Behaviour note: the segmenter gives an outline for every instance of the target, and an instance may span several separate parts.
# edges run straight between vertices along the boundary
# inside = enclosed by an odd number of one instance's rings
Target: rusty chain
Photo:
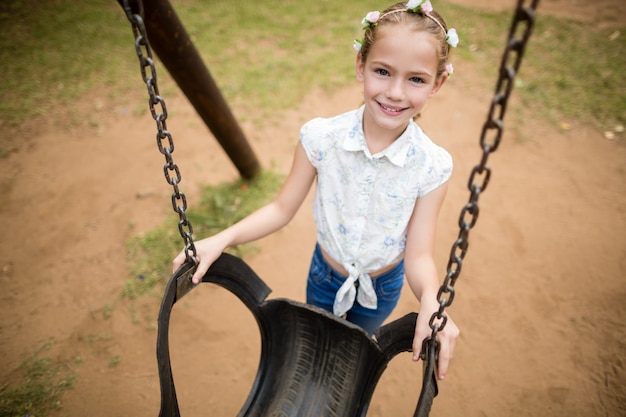
[[[540,0],[532,0],[530,6],[525,7],[526,0],[519,0],[513,19],[500,66],[498,79],[495,92],[486,121],[483,126],[479,142],[482,150],[481,162],[472,169],[468,184],[470,195],[468,203],[462,208],[459,219],[460,232],[451,249],[445,278],[438,291],[437,298],[440,307],[430,318],[429,325],[432,331],[431,336],[425,340],[422,350],[422,357],[425,357],[426,345],[432,340],[436,340],[437,333],[443,330],[447,321],[447,317],[444,313],[445,309],[452,304],[455,293],[454,285],[461,272],[462,263],[467,251],[469,243],[468,239],[470,230],[476,225],[479,212],[478,200],[481,193],[485,191],[491,176],[491,170],[487,163],[489,155],[497,149],[500,143],[503,131],[503,120],[509,96],[513,88],[515,77],[519,69],[524,51],[531,34],[535,19],[535,10]]]
[[[174,145],[172,136],[167,127],[166,120],[168,116],[165,101],[159,94],[156,69],[143,18],[143,7],[141,1],[118,0],[122,6],[131,25],[135,39],[135,49],[140,65],[141,74],[149,95],[149,106],[151,114],[156,123],[157,130],[156,139],[159,152],[164,155],[166,163],[163,168],[165,179],[173,188],[171,200],[173,210],[179,215],[178,230],[184,242],[184,250],[187,261],[191,260],[197,265],[197,254],[193,238],[193,228],[186,214],[187,202],[185,194],[178,188],[182,178],[180,170],[173,159]]]

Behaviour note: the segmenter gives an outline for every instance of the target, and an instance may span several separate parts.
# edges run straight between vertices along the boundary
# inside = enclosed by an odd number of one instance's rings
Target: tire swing
[[[220,285],[234,294],[250,310],[257,322],[261,335],[261,355],[257,374],[248,397],[239,413],[238,417],[269,416],[300,417],[364,417],[377,383],[390,360],[400,353],[411,351],[417,313],[411,313],[381,327],[372,339],[359,327],[321,309],[288,299],[266,299],[271,290],[242,259],[223,253],[202,278],[202,282]],[[529,7],[524,6],[525,0],[518,0],[500,67],[496,89],[480,138],[482,158],[471,172],[468,185],[471,194],[468,203],[462,208],[459,220],[460,232],[451,249],[445,279],[438,292],[439,309],[432,316],[429,322],[432,333],[424,342],[421,353],[424,364],[423,382],[414,417],[427,417],[438,390],[435,372],[438,347],[437,334],[446,324],[445,309],[451,305],[455,294],[454,285],[461,272],[462,262],[467,252],[469,231],[476,223],[479,211],[478,198],[488,185],[491,170],[487,165],[488,156],[497,149],[503,132],[503,120],[509,96],[534,24],[538,0],[532,0]],[[161,394],[160,417],[180,417],[170,360],[168,334],[171,311],[175,303],[195,287],[190,280],[197,266],[196,251],[192,235],[192,226],[186,215],[187,205],[185,195],[179,190],[180,172],[172,157],[174,146],[172,137],[166,126],[167,113],[164,100],[159,94],[154,62],[144,23],[142,1],[119,0],[132,27],[143,80],[148,88],[150,110],[157,126],[157,145],[166,160],[164,171],[166,181],[174,188],[171,200],[173,209],[179,216],[178,228],[185,245],[186,262],[171,277],[166,286],[158,318],[157,355]]]

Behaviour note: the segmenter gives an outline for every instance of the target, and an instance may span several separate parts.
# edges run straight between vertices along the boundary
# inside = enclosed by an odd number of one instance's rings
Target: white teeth
[[[400,109],[392,109],[385,106],[381,104],[381,107],[385,110],[391,112],[399,112],[402,110]]]

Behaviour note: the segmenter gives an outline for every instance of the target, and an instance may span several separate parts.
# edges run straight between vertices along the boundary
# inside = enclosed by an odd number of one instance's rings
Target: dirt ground
[[[564,131],[541,120],[521,120],[512,109],[501,148],[490,158],[493,176],[480,202],[481,211],[450,312],[462,331],[451,368],[432,409],[432,416],[626,416],[626,286],[622,275],[626,270],[626,139],[607,140],[602,132],[568,119],[571,129]],[[44,128],[1,162],[0,189],[4,196],[0,211],[0,282],[2,286],[0,324],[0,382],[12,381],[19,373],[18,365],[47,340],[57,341],[51,353],[65,359],[82,359],[68,364],[79,375],[74,389],[66,393],[55,416],[125,417],[158,415],[160,398],[155,349],[159,296],[147,296],[133,303],[119,299],[120,289],[128,277],[125,240],[162,222],[170,214],[169,189],[162,175],[163,161],[153,142],[153,119],[134,115],[135,102],[103,102],[93,96],[84,100],[86,108],[115,111],[96,125],[72,129]],[[208,284],[193,291],[174,311],[171,330],[172,358],[182,416],[235,416],[244,402],[256,372],[261,341],[253,317],[232,294]],[[471,80],[481,74],[464,74],[460,64],[454,77],[432,101],[420,122],[429,135],[453,154],[455,169],[440,220],[437,260],[442,277],[451,244],[456,236],[458,214],[468,198],[467,177],[481,155],[477,142],[493,90]],[[287,228],[259,242],[260,251],[245,259],[274,291],[269,297],[304,298],[305,277],[314,243],[310,198]],[[175,158],[183,173],[183,188],[191,203],[199,197],[200,185],[235,179],[238,174],[186,100],[174,97],[167,106],[176,111],[168,122],[177,144]],[[314,116],[329,116],[360,105],[360,85],[327,95],[313,91],[298,109],[289,110],[261,128],[241,124],[263,165],[287,171],[301,124]],[[370,416],[412,416],[419,391],[421,366],[412,363],[408,354],[397,356],[381,379],[370,407]],[[622,1],[543,0],[539,11],[599,23],[626,15],[626,4]],[[513,2],[496,0],[453,0],[485,8],[511,8]],[[393,319],[418,308],[407,289]],[[145,101],[139,84],[137,100]]]

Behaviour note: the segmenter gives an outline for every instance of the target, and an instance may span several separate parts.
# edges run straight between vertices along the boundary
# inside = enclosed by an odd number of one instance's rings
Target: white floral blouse
[[[369,273],[392,264],[403,257],[406,243],[407,228],[416,200],[445,183],[450,177],[452,170],[452,159],[447,151],[433,143],[417,124],[411,121],[403,134],[392,144],[381,152],[372,155],[367,146],[362,127],[363,107],[331,118],[316,118],[306,123],[301,129],[300,140],[308,158],[317,171],[317,179],[314,209],[318,243],[331,257],[344,266],[350,275],[338,292],[335,301],[335,314],[342,316],[350,309],[356,298],[363,307],[375,309],[378,304]],[[358,295],[354,283],[357,279],[359,283]]]

